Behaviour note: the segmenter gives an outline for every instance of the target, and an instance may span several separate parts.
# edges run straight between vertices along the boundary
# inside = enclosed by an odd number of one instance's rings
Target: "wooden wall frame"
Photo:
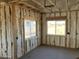
[[[48,17],[46,18],[46,22],[49,21],[53,21],[53,20],[57,21],[57,20],[61,21],[64,20],[65,22],[65,30],[66,28],[65,33],[65,37],[67,34],[67,17],[65,16],[56,16],[54,17]],[[47,24],[46,27],[47,29]]]
[[[60,20],[64,19],[64,20],[68,18],[65,16],[53,16],[55,17],[51,16],[49,17],[47,17],[46,20]]]
[[[61,16],[51,16],[46,18],[46,22],[49,21],[55,21],[53,20],[58,21],[59,20],[60,21],[64,20],[65,22],[65,30],[66,28],[65,33],[65,37],[64,35],[65,39],[65,45],[66,47],[66,42],[67,38],[66,40],[67,34],[67,27],[68,29],[67,25],[68,19],[67,21],[67,16],[63,16],[59,15]],[[53,36],[59,36],[60,38],[59,42],[60,40],[59,44],[61,41],[61,36],[64,36],[62,35],[52,35]],[[49,35],[48,35],[46,32],[46,36],[49,36],[51,36]],[[55,46],[55,41],[54,43]],[[46,27],[47,28],[47,24]],[[47,31],[47,29],[45,30]],[[45,39],[47,40],[47,38]],[[53,39],[55,40],[55,38]],[[46,42],[47,45],[47,41]],[[60,43],[60,45],[61,45],[61,44]]]

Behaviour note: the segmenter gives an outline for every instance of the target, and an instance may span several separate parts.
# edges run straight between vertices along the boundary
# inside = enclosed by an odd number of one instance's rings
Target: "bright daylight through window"
[[[30,38],[28,37],[36,36],[36,21],[26,20],[24,22],[25,28],[24,26],[25,30],[25,38]]]
[[[57,21],[47,21],[47,34],[50,35],[65,35],[66,22],[65,20],[59,20],[61,21],[55,20]]]

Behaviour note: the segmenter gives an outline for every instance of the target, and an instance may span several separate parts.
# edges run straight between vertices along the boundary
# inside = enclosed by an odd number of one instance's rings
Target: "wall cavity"
[[[79,48],[79,26],[78,28],[79,24],[79,11],[70,11],[66,12],[55,12],[51,14],[44,14],[42,15],[43,23],[43,28],[42,26],[43,30],[43,35],[42,44],[44,44],[54,46],[64,47],[69,48]],[[46,21],[47,17],[50,17],[48,16],[54,17],[59,16],[57,17],[62,16],[66,16],[67,17],[66,20],[66,35],[64,36],[59,36],[51,35],[47,35],[47,31],[46,28],[47,30],[46,25]]]
[[[41,41],[40,37],[41,39],[41,29],[40,31],[41,26],[40,23],[41,25],[40,19],[41,21],[41,14],[38,12],[34,10],[33,10],[30,8],[19,5],[15,3],[13,4],[7,4],[3,2],[1,3],[0,4],[0,57],[7,58],[7,57],[11,59],[14,59],[19,58],[25,54],[35,48],[41,44],[40,40]],[[35,38],[37,39],[32,39],[25,41],[24,30],[24,20],[36,20],[37,22],[37,36]],[[27,51],[28,49],[29,51]]]

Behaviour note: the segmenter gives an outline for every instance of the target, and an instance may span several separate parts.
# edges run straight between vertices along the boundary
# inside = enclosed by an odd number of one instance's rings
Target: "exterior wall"
[[[42,44],[46,44],[54,46],[64,47],[69,48],[79,48],[79,26],[78,28],[79,22],[79,11],[70,11],[66,12],[55,12],[50,15],[51,14],[43,14],[43,18],[42,16],[43,22],[43,28],[42,26],[43,30],[43,37],[42,42],[43,40]],[[59,36],[47,35],[47,34],[46,30],[47,32],[46,28],[46,18],[50,16],[54,16],[52,17],[57,16],[67,16],[66,21],[66,36]],[[67,34],[68,33],[70,34]]]
[[[25,46],[26,50],[26,53],[30,51],[35,48],[41,44],[41,28],[40,30],[41,26],[40,24],[41,24],[40,20],[41,22],[41,15],[38,11],[37,13],[36,11],[29,8],[25,8],[27,9],[23,8],[24,12],[24,20],[35,20],[37,22],[36,25],[36,32],[37,30],[36,36],[28,38],[29,39],[25,39],[25,43],[26,47]]]
[[[41,44],[40,41],[41,36],[40,33],[41,35],[40,31],[41,33],[40,27],[41,29],[40,22],[41,18],[41,14],[39,12],[35,11],[30,8],[24,7],[17,4],[13,5],[14,4],[7,4],[2,2],[1,4],[0,2],[0,24],[1,22],[0,27],[0,57],[2,57],[6,58],[7,57],[13,59],[17,59],[13,57],[17,54],[18,59],[19,58],[25,54],[26,53],[30,51],[35,48]],[[24,33],[24,21],[25,19],[34,20],[38,21],[37,22],[37,36],[33,38],[30,38],[30,41],[29,38],[26,42],[25,40]]]

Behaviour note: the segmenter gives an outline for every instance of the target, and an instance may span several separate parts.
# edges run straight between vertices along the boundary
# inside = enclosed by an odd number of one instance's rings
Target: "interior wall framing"
[[[61,11],[52,13],[51,14],[49,13],[45,14],[47,13],[43,13],[42,17],[43,23],[42,22],[43,26],[42,29],[43,27],[43,35],[42,44],[44,44],[54,46],[64,47],[69,48],[79,48],[79,26],[78,28],[79,24],[79,16],[78,18],[79,14],[79,11],[77,10],[78,11],[74,10],[76,11],[71,11],[59,12]],[[46,28],[47,30],[46,25],[46,21],[47,17],[56,17],[57,15],[58,17],[61,16],[66,16],[66,35],[64,36],[59,36],[51,35],[47,35],[47,31]]]
[[[40,23],[41,16],[40,12],[34,10],[30,8],[20,5],[15,3],[9,4],[3,2],[1,3],[0,4],[0,24],[1,22],[0,27],[0,57],[14,59],[19,58],[28,52],[40,45],[41,44],[40,40],[41,42],[40,38],[41,40],[41,28],[40,30],[41,26],[41,21]],[[25,19],[32,20],[36,20],[37,22],[37,35],[35,40],[31,39],[32,40],[29,40],[26,42],[25,41],[25,39],[24,34],[25,36],[24,31],[24,21]],[[27,42],[29,42],[27,46],[26,45]],[[29,45],[29,44],[33,44],[31,45]],[[29,51],[26,50],[28,49]],[[30,48],[26,48],[28,47]]]

